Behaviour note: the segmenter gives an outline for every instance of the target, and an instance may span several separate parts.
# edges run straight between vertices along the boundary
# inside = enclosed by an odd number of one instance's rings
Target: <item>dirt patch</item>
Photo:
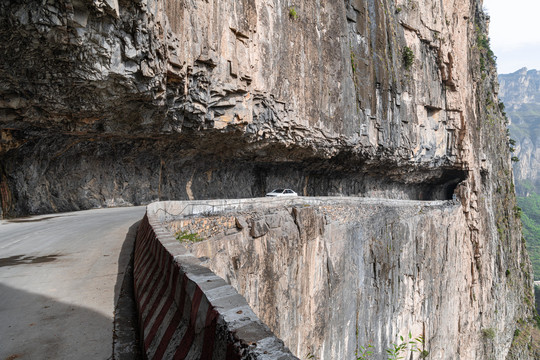
[[[13,360],[21,357],[23,355],[19,354],[15,354],[11,355],[5,358],[5,360]]]

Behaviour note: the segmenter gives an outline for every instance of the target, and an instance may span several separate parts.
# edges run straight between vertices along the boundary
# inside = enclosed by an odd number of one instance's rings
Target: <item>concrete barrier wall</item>
[[[150,204],[139,228],[135,248],[134,271],[135,293],[139,314],[139,321],[144,351],[148,359],[272,359],[297,359],[254,313],[245,300],[236,290],[207,268],[200,265],[200,261],[187,253],[186,249],[162,226],[157,214],[165,214],[169,208],[166,202]],[[182,203],[175,202],[177,208]]]

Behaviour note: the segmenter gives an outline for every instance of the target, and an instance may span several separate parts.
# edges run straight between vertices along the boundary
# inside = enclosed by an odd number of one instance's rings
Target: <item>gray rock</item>
[[[241,230],[246,228],[248,227],[248,223],[247,222],[243,216],[239,216],[235,217],[235,223],[237,228]]]
[[[450,344],[461,344],[458,354],[447,352],[445,357],[496,358],[529,356],[526,341],[512,341],[517,322],[534,315],[523,299],[532,296],[530,266],[513,209],[515,205],[504,120],[498,105],[496,71],[487,49],[477,42],[487,31],[487,20],[478,0],[451,2],[428,0],[399,1],[399,12],[394,1],[353,0],[317,2],[305,0],[295,2],[296,20],[284,1],[210,1],[186,2],[90,0],[70,1],[0,1],[0,196],[2,216],[9,216],[146,203],[156,200],[262,197],[270,188],[291,187],[305,196],[338,195],[393,199],[450,200],[455,192],[461,201],[460,227],[450,237],[441,226],[446,220],[434,214],[415,238],[400,212],[381,214],[384,219],[362,219],[380,225],[366,239],[359,228],[335,237],[327,246],[358,245],[354,238],[370,244],[340,252],[352,257],[341,266],[323,253],[314,253],[321,262],[306,277],[332,274],[324,288],[301,284],[312,300],[342,290],[346,305],[330,304],[341,324],[390,324],[384,338],[390,340],[410,326],[422,323],[442,329]],[[289,244],[298,233],[298,246],[313,246],[322,251],[322,239],[330,235],[329,226],[308,210],[298,209],[294,221],[281,222],[281,242]],[[424,292],[413,292],[408,303],[395,295],[397,290],[429,286],[440,270],[430,268],[420,275],[413,269],[417,250],[437,266],[459,264],[467,269],[423,297]],[[323,333],[326,309],[314,306],[304,319],[313,326],[313,339]],[[337,286],[349,272],[358,278],[362,268],[365,286],[356,294]],[[345,309],[362,294],[373,294],[368,312],[355,313]],[[456,293],[469,295],[459,300],[460,308],[436,306],[438,299]],[[393,244],[411,241],[419,241],[400,259],[398,272]],[[265,240],[271,232],[263,217],[251,230]],[[481,335],[483,327],[497,329],[496,341],[487,344]],[[279,275],[261,266],[264,276],[279,284]],[[355,333],[346,331],[348,342],[343,349],[354,349]],[[468,246],[449,262],[461,240]],[[414,308],[417,315],[397,315],[400,309]],[[463,321],[457,324],[449,320],[458,310]],[[382,309],[376,322],[370,316],[372,309]],[[268,259],[279,261],[281,253],[268,253]],[[417,214],[407,212],[408,220],[416,224]],[[517,277],[507,281],[506,268]],[[272,296],[261,302],[274,307]],[[270,327],[290,322],[284,318]],[[446,247],[428,248],[428,242]],[[373,263],[359,263],[361,257]]]
[[[265,219],[252,219],[251,224],[250,231],[250,235],[254,238],[258,238],[267,234],[269,230],[268,226],[264,220]]]

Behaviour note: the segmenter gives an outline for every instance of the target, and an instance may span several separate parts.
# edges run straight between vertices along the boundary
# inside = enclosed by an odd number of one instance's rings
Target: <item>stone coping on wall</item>
[[[147,212],[159,222],[164,223],[181,218],[186,217],[199,215],[199,216],[229,213],[242,211],[261,210],[279,206],[294,206],[315,205],[319,206],[330,205],[363,205],[385,204],[395,206],[395,207],[416,205],[429,206],[438,206],[446,204],[452,204],[451,200],[422,201],[418,200],[403,200],[376,198],[358,197],[308,197],[296,196],[294,197],[271,197],[239,199],[198,200],[190,201],[164,201],[151,203],[147,207]]]
[[[232,287],[206,267],[200,265],[200,260],[189,254],[184,246],[178,242],[170,232],[164,228],[158,215],[182,207],[182,202],[161,202],[150,204],[138,232],[134,264],[135,295],[138,307],[142,341],[146,358],[151,359],[183,358],[188,355],[192,358],[211,359],[243,359],[280,360],[297,359],[289,350],[255,314],[241,295]]]

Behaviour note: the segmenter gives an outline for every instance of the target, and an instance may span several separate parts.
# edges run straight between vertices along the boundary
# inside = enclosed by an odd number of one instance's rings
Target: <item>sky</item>
[[[532,69],[540,70],[540,0],[484,0],[484,8],[490,17],[490,31],[491,47],[497,57],[498,74],[505,74],[514,72],[524,67]]]

